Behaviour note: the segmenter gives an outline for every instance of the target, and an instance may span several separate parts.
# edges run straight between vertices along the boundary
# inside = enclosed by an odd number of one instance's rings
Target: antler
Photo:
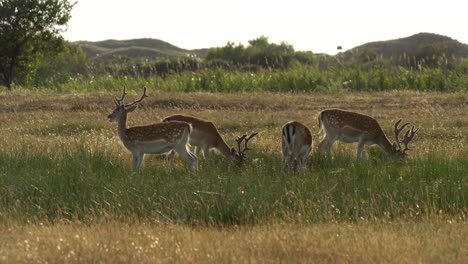
[[[115,101],[116,105],[121,105],[123,102],[127,94],[126,91],[126,86],[124,86],[122,95],[120,99],[116,96],[115,97]]]
[[[146,91],[147,89],[145,85],[143,92],[143,93],[139,99],[134,101],[135,102],[129,103],[131,104],[126,104],[125,107],[128,107],[136,104],[141,102],[144,98],[149,97],[146,95]]]
[[[398,150],[399,151],[401,151],[401,147],[399,137],[399,133],[410,123],[407,123],[403,124],[399,129],[398,126],[401,123],[402,119],[399,119],[394,125],[395,143],[397,144]]]
[[[404,134],[404,139],[400,142],[404,144],[405,148],[402,152],[404,154],[407,150],[411,150],[408,147],[408,143],[412,140],[418,130],[419,129],[414,130],[414,126]]]
[[[398,151],[402,153],[404,155],[407,150],[411,150],[408,147],[409,142],[412,140],[418,130],[419,129],[414,130],[414,126],[409,130],[407,130],[404,136],[404,139],[402,140],[399,139],[399,136],[400,132],[410,123],[406,123],[402,125],[402,126],[398,128],[398,126],[402,120],[403,119],[399,119],[395,124],[394,126],[395,130],[394,129],[395,135],[395,143],[396,143],[398,147]],[[403,150],[400,144],[401,143],[405,144],[404,145],[404,149]]]
[[[256,136],[258,133],[256,132],[247,137],[247,135],[245,134],[240,137],[237,137],[236,140],[238,147],[238,153],[241,161],[244,160],[245,160],[246,154],[245,152],[248,150],[252,150],[247,146],[249,140]],[[241,145],[244,140],[244,148],[245,149],[241,150]]]

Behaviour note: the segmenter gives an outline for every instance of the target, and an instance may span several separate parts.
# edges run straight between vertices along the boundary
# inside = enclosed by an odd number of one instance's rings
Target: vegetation
[[[265,36],[250,41],[249,46],[237,45],[230,43],[223,47],[209,49],[208,51],[187,51],[158,40],[142,39],[138,40],[118,41],[111,40],[93,43],[85,42],[75,43],[56,56],[41,55],[34,71],[19,77],[17,83],[26,87],[49,88],[60,90],[106,90],[122,87],[123,83],[154,86],[166,91],[198,91],[221,92],[252,91],[378,91],[407,89],[425,91],[468,91],[468,55],[466,45],[446,37],[425,33],[394,41],[370,43],[334,56],[297,51],[290,45],[285,43],[278,44],[270,43]],[[39,60],[47,56],[48,60]]]
[[[328,257],[316,255],[321,259],[357,261],[371,256],[378,262],[400,257],[403,263],[413,260],[436,261],[437,257],[462,263],[468,254],[462,245],[466,244],[467,172],[467,99],[465,93],[451,93],[391,92],[325,95],[316,93],[299,94],[279,93],[218,94],[214,93],[172,93],[150,90],[146,103],[128,118],[130,125],[149,124],[175,113],[188,113],[214,121],[231,145],[236,135],[256,130],[261,134],[253,140],[247,163],[242,166],[215,157],[207,163],[201,160],[198,175],[191,175],[181,159],[177,159],[175,173],[169,173],[167,158],[159,156],[148,156],[139,175],[131,170],[131,157],[119,143],[115,125],[106,121],[106,117],[112,109],[112,97],[119,92],[61,94],[37,92],[14,92],[1,94],[0,99],[4,111],[0,112],[0,227],[0,258],[8,262],[17,259],[26,259],[29,252],[40,259],[70,255],[69,260],[80,261],[80,257],[106,259],[112,256],[125,258],[134,256],[141,246],[141,257],[157,257],[156,252],[182,261],[187,256],[207,259],[207,253],[227,260],[235,256],[255,258],[264,254],[272,259],[285,260],[292,255],[299,260],[319,253],[309,246],[312,240],[320,244]],[[328,160],[313,154],[305,174],[284,171],[280,167],[280,126],[291,119],[305,122],[316,135],[318,129],[315,114],[326,106],[358,110],[376,117],[389,135],[394,121],[401,117],[420,128],[408,160],[398,161],[387,158],[379,148],[369,148],[367,161],[355,161],[355,144],[337,144],[333,150],[333,160]],[[219,251],[210,247],[206,237],[219,246],[246,240],[253,249],[243,254]],[[291,253],[292,248],[277,247],[278,256],[269,251],[276,243],[303,246],[302,254]],[[189,247],[177,253],[168,248],[170,241]],[[328,251],[325,246],[336,235],[343,236]],[[157,238],[163,247],[152,253],[148,251]],[[24,253],[17,253],[11,241],[20,248],[29,247]],[[382,252],[382,243],[368,245],[369,241],[382,241],[387,249]],[[139,91],[129,91],[129,97],[138,96]],[[421,245],[439,245],[422,250]],[[197,255],[195,248],[202,250],[204,255]],[[104,254],[105,247],[115,254]],[[315,146],[320,137],[315,135]],[[47,250],[59,246],[60,250]],[[429,248],[438,254],[428,252]]]
[[[66,25],[70,17],[70,13],[73,5],[66,0],[5,0],[0,3],[0,80],[10,91],[12,84],[18,76],[23,75],[23,79],[27,78],[31,70],[35,64],[39,56],[52,54],[60,50],[63,44],[63,40],[60,34],[61,30],[60,26]]]
[[[114,125],[104,121],[111,104],[112,94],[95,94],[60,97],[53,95],[46,97],[34,94],[3,95],[2,102],[9,111],[3,113],[2,138],[0,166],[4,173],[1,178],[0,223],[9,223],[77,221],[91,223],[105,219],[121,221],[163,222],[192,225],[250,225],[279,221],[289,223],[356,222],[364,221],[442,217],[464,220],[466,205],[466,148],[458,148],[466,143],[466,95],[437,96],[430,94],[421,99],[421,94],[382,94],[364,103],[355,96],[328,96],[259,94],[249,100],[247,95],[234,95],[230,97],[210,96],[206,94],[184,96],[163,93],[147,102],[147,108],[129,117],[132,124],[142,124],[154,122],[173,112],[186,112],[212,120],[217,124],[230,143],[234,136],[247,131],[260,131],[260,136],[253,142],[255,151],[250,154],[251,162],[242,167],[217,159],[201,165],[199,176],[188,176],[182,162],[174,175],[169,174],[166,159],[148,159],[141,174],[132,176],[130,156],[119,145]],[[393,120],[401,116],[421,128],[410,158],[404,162],[392,161],[376,149],[371,149],[369,162],[355,162],[355,146],[343,145],[337,149],[333,160],[323,160],[314,155],[305,175],[282,171],[279,165],[280,126],[292,118],[303,121],[318,132],[315,115],[324,105],[335,106],[350,109],[358,109],[377,117],[389,133]],[[392,108],[396,105],[411,105],[415,115],[408,114],[402,107]],[[445,109],[434,119],[434,109]],[[10,96],[20,97],[18,101],[10,101]],[[95,116],[102,116],[102,121],[96,120]],[[262,112],[263,119],[257,119]],[[371,108],[379,104],[379,109]]]
[[[251,65],[264,68],[283,69],[288,68],[295,55],[294,47],[284,42],[279,45],[269,42],[267,37],[263,36],[249,41],[249,46],[245,48],[242,44],[235,46],[234,43],[230,42],[224,47],[220,48],[215,48],[209,49],[205,59],[209,62],[215,60],[221,60],[239,67],[240,66],[247,66]]]
[[[186,51],[163,41],[147,39],[120,41],[65,43],[59,35],[62,26],[66,24],[73,4],[63,0],[9,0],[0,2],[0,78],[9,91],[15,85],[16,91],[0,92],[0,256],[1,263],[98,262],[126,263],[183,262],[249,262],[260,260],[271,262],[389,262],[407,263],[430,262],[464,263],[468,259],[466,219],[467,215],[468,127],[468,69],[467,46],[446,37],[423,33],[404,39],[367,44],[334,56],[294,50],[293,45],[271,43],[263,36],[250,41],[248,47],[229,42],[226,46],[204,50]],[[248,132],[260,132],[252,142],[247,162],[240,164],[213,154],[208,162],[200,158],[198,174],[191,174],[179,158],[172,174],[165,156],[148,155],[139,174],[132,170],[131,157],[119,143],[115,125],[105,120],[113,106],[112,98],[126,84],[130,96],[137,96],[143,86],[149,87],[150,98],[128,119],[131,126],[154,123],[171,114],[184,113],[214,121],[227,142],[233,143],[236,136]],[[377,118],[387,134],[391,135],[391,125],[400,117],[420,128],[409,156],[403,160],[390,159],[377,147],[368,148],[367,160],[355,160],[355,144],[335,144],[332,158],[313,153],[304,173],[282,169],[280,163],[280,128],[286,121],[297,120],[308,125],[314,133],[314,145],[320,142],[316,114],[321,110],[333,107],[356,110]]]
[[[468,232],[464,223],[433,222],[405,223],[359,224],[347,225],[330,223],[310,226],[276,224],[265,226],[222,228],[193,228],[175,225],[152,225],[144,224],[132,225],[117,223],[110,223],[94,225],[68,224],[16,227],[0,230],[0,260],[7,263],[157,263],[165,262],[190,263],[270,262],[303,263],[383,263],[465,263],[468,256],[466,247]]]

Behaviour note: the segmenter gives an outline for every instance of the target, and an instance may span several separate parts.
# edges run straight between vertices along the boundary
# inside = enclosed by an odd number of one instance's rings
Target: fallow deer
[[[222,137],[218,131],[216,127],[212,122],[191,116],[187,115],[174,115],[164,118],[162,122],[181,121],[186,122],[191,124],[193,129],[191,134],[189,144],[195,147],[196,154],[203,152],[206,160],[209,155],[210,149],[216,149],[221,153],[227,158],[233,158],[240,161],[244,159],[244,154],[240,152],[240,145],[239,147],[239,151],[236,151],[233,147],[229,147]],[[251,138],[258,133],[254,133],[248,138],[247,142]],[[245,135],[243,140],[247,139]],[[241,142],[237,142],[239,145]]]
[[[385,134],[377,121],[372,117],[359,113],[337,109],[328,109],[319,113],[318,117],[319,121],[319,128],[325,130],[325,135],[319,145],[319,152],[325,148],[329,156],[330,150],[334,142],[338,140],[347,143],[357,142],[357,158],[359,159],[363,151],[364,145],[371,145],[376,144],[382,148],[387,154],[396,157],[402,157],[406,155],[406,151],[410,150],[408,147],[409,142],[413,139],[418,130],[413,127],[405,133],[404,137],[401,141],[398,134],[410,123],[406,123],[399,127],[402,120],[398,120],[394,125],[394,129],[395,143],[392,144]],[[404,143],[404,150],[399,144]],[[365,158],[365,154],[362,156]]]
[[[285,124],[282,128],[282,162],[283,166],[289,166],[289,168],[297,168],[301,170],[304,170],[309,156],[311,151],[313,142],[312,135],[308,127],[301,123],[296,121],[292,121]]]
[[[127,114],[135,110],[140,102],[147,97],[146,92],[146,87],[144,87],[143,93],[139,99],[129,104],[125,104],[124,100],[127,94],[124,86],[121,98],[114,97],[115,108],[112,113],[108,116],[109,122],[118,122],[118,135],[122,143],[133,156],[133,163],[134,169],[138,171],[143,160],[144,154],[161,154],[173,151],[177,152],[190,166],[193,172],[197,170],[197,157],[189,151],[188,146],[189,139],[192,128],[190,124],[186,122],[176,121],[160,123],[144,126],[127,127]],[[173,170],[173,156],[170,160],[170,169]]]

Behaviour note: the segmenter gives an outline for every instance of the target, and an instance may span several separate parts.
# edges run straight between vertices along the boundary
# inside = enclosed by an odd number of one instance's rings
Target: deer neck
[[[392,144],[385,134],[381,134],[383,135],[379,138],[379,142],[377,144],[388,154],[393,154],[394,152],[393,146]]]
[[[123,141],[125,140],[125,136],[127,128],[127,115],[126,113],[121,116],[121,117],[118,121],[118,132],[119,138]]]
[[[219,137],[216,148],[227,158],[228,158],[232,157],[231,150],[231,149],[227,144],[222,137]]]

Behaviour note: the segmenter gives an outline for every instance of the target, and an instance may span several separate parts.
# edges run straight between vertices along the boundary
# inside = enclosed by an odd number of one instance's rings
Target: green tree
[[[86,77],[89,73],[89,62],[86,54],[80,47],[67,43],[63,43],[64,48],[60,53],[52,52],[44,52],[39,58],[35,71],[31,71],[30,84],[37,86],[51,86],[61,84],[79,77]]]
[[[63,40],[60,34],[64,29],[71,16],[71,10],[74,5],[66,0],[2,0],[0,3],[0,81],[10,90],[13,82],[17,75],[25,74],[41,53],[45,51],[58,50],[62,47]]]
[[[207,56],[204,58],[208,61],[217,61],[215,60],[223,61],[234,64],[236,66],[254,65],[266,68],[281,69],[286,69],[294,58],[295,54],[293,46],[283,42],[281,44],[269,43],[268,38],[264,36],[262,36],[249,41],[249,46],[245,47],[240,44],[236,46],[233,42],[229,42],[223,47],[209,49]]]

